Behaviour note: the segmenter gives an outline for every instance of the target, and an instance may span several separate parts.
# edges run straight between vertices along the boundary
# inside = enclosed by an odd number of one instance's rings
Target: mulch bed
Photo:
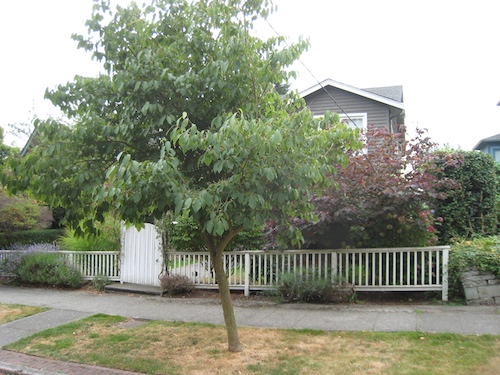
[[[356,303],[369,304],[402,304],[406,305],[425,304],[442,304],[440,292],[358,292],[355,304]],[[243,291],[232,291],[231,296],[234,301],[268,301],[270,302],[277,301],[276,297],[270,296],[260,292],[252,292],[249,297],[244,296]],[[182,296],[180,297],[182,298],[219,299],[219,294],[217,290],[195,289],[190,295]]]

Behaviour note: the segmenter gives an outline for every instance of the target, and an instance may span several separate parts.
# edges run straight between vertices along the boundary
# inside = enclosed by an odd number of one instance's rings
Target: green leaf
[[[146,116],[151,104],[148,102],[146,102],[141,109],[141,113]]]
[[[214,233],[213,232],[212,229],[213,231],[213,220],[208,220],[205,225],[206,225],[206,231],[210,234]]]
[[[273,134],[270,139],[270,144],[274,146],[279,144],[282,142],[283,138],[281,133],[279,129],[277,129]]]
[[[181,194],[176,194],[175,197],[175,214],[178,215],[179,215],[183,207],[184,199],[183,195]]]
[[[142,196],[141,192],[136,192],[133,196],[133,202],[135,203],[139,203],[142,197]]]
[[[214,230],[215,234],[219,235],[217,236],[221,236],[223,235],[225,231],[224,224],[222,220],[217,220],[215,223]]]
[[[106,179],[111,179],[116,175],[117,171],[116,166],[114,165],[107,170],[106,175]]]
[[[195,199],[192,204],[193,211],[196,213],[201,209],[202,203],[200,199],[198,198],[199,199]]]
[[[268,181],[272,182],[275,179],[276,175],[276,174],[273,168],[269,167],[268,168],[264,168],[263,171],[264,175]]]
[[[250,208],[255,209],[257,205],[257,201],[253,195],[249,197],[249,204]]]

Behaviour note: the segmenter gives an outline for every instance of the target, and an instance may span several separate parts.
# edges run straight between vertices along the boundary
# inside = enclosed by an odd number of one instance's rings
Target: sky
[[[429,137],[439,145],[471,150],[480,140],[500,133],[500,57],[500,1],[496,0],[306,0],[273,0],[278,9],[264,22],[256,23],[255,32],[263,38],[274,35],[275,31],[284,36],[292,43],[302,36],[309,39],[311,47],[294,67],[299,76],[290,87],[300,92],[328,78],[359,88],[403,85],[407,127],[411,135],[414,128],[427,129]],[[35,116],[43,118],[57,113],[43,97],[46,88],[52,89],[73,79],[74,75],[97,76],[100,67],[90,59],[90,55],[76,48],[76,42],[70,39],[72,33],[86,33],[84,22],[91,15],[92,0],[41,0],[5,1],[0,2],[0,41],[2,48],[0,76],[0,126],[5,128],[12,123],[30,123]],[[22,147],[25,140],[7,136],[5,142]],[[130,0],[112,0],[113,3],[127,4]]]

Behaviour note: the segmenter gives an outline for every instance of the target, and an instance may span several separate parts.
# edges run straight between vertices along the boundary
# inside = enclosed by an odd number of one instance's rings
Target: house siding
[[[324,90],[319,90],[311,94],[304,97],[306,104],[315,115],[322,115],[327,111],[335,112],[340,114],[344,113],[367,113],[367,121],[368,125],[373,125],[379,128],[388,128],[390,112],[389,107],[385,104],[351,93],[327,85],[328,93],[334,98],[337,103],[336,104]]]

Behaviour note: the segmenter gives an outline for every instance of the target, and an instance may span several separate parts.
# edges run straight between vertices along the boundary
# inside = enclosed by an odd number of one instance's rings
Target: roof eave
[[[390,106],[404,110],[404,103],[393,100],[370,92],[330,79],[325,79],[325,80],[299,93],[302,98],[315,92],[327,86],[331,86],[366,98],[386,104]]]

